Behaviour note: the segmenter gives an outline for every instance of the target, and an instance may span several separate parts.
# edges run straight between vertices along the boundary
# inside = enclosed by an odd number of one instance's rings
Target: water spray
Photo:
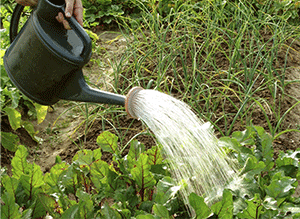
[[[194,214],[192,209],[189,205],[188,196],[193,192],[205,198],[207,204],[211,204],[219,199],[222,194],[223,189],[232,182],[237,175],[237,172],[232,161],[226,155],[218,143],[218,141],[214,134],[210,124],[209,125],[195,115],[187,104],[171,96],[155,90],[150,90],[139,87],[134,87],[129,92],[125,99],[125,108],[128,115],[134,118],[141,119],[149,128],[155,136],[158,142],[162,145],[162,149],[169,162],[171,173],[178,183],[182,188],[180,191],[184,201],[192,216]]]

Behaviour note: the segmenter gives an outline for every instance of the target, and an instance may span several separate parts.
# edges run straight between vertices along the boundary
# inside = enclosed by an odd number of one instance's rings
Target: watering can
[[[10,46],[7,50],[4,57],[4,64],[8,75],[15,86],[31,99],[42,105],[52,105],[61,99],[68,100],[85,102],[102,103],[125,106],[125,96],[120,95],[91,88],[86,82],[83,75],[82,68],[90,59],[91,55],[91,39],[73,16],[68,21],[73,30],[67,30],[55,18],[60,11],[64,14],[65,8],[65,0],[39,0],[37,7],[33,11],[19,33],[17,34],[20,16],[24,7],[17,4],[12,16],[10,30],[10,38],[12,42]]]

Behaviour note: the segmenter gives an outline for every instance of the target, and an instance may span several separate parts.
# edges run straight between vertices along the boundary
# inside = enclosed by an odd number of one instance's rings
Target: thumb
[[[69,18],[72,16],[74,4],[74,0],[64,0],[66,1],[65,15],[68,19]]]

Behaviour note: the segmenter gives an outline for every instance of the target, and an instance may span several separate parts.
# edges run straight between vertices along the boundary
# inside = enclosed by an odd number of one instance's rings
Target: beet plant
[[[182,186],[171,177],[167,159],[163,157],[161,146],[154,146],[150,149],[146,150],[143,144],[135,140],[131,141],[128,155],[122,156],[120,152],[117,136],[106,131],[98,136],[97,141],[99,148],[95,150],[81,150],[74,156],[71,164],[62,161],[58,156],[55,165],[44,175],[39,166],[26,160],[28,153],[26,148],[20,144],[11,162],[12,166],[12,172],[11,177],[2,167],[1,176],[1,218],[42,218],[46,216],[56,218],[190,218],[181,198],[180,193]],[[234,157],[240,167],[240,179],[225,188],[218,202],[207,205],[204,198],[192,193],[189,197],[189,204],[194,212],[193,218],[300,218],[300,198],[294,195],[300,175],[299,166],[300,150],[283,152],[279,153],[275,160],[273,156],[272,138],[260,127],[248,127],[246,131],[233,133],[232,137],[224,137],[220,139],[220,143],[230,155]],[[110,163],[101,160],[103,153],[108,153],[112,155],[112,159]]]

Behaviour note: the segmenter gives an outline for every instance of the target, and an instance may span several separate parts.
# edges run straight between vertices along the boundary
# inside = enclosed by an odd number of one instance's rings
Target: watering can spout
[[[114,105],[119,105],[124,106],[125,104],[125,96],[99,90],[91,88],[86,82],[83,75],[81,68],[75,75],[66,85],[66,86],[59,96],[60,99],[76,101],[85,102],[98,103],[102,103]]]

